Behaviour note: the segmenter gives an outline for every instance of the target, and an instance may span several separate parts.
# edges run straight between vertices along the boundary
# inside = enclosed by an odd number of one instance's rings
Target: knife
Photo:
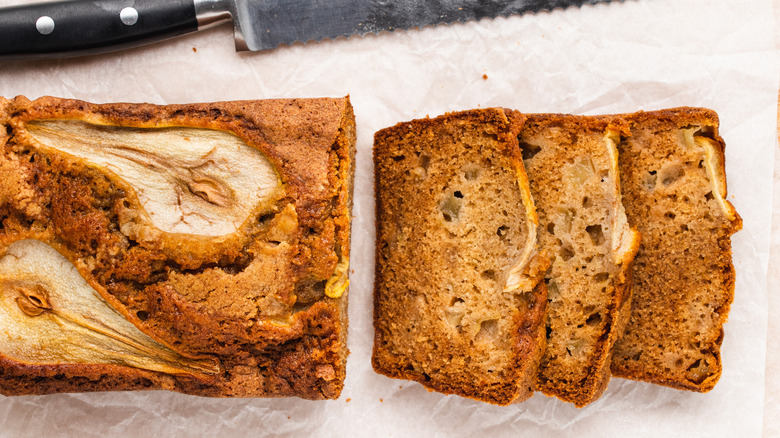
[[[90,0],[33,3],[0,8],[0,60],[55,58],[95,54],[137,46],[196,31],[232,20],[237,51],[255,51],[271,49],[287,44],[400,29],[416,28],[443,23],[460,22],[605,2],[610,0]]]

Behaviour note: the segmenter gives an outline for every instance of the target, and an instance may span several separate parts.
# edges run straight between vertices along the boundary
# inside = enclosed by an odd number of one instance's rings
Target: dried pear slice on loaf
[[[536,247],[537,220],[515,135],[522,125],[522,116],[499,109],[482,109],[402,123],[376,133],[374,147],[377,239],[374,308],[375,339],[372,362],[375,371],[388,376],[418,381],[429,389],[497,404],[506,404],[528,398],[532,393],[539,358],[544,346],[544,311],[547,291],[540,280],[549,263]]]
[[[0,326],[4,328],[0,334],[0,355],[20,363],[39,365],[84,364],[120,365],[169,374],[189,374],[208,378],[220,372],[219,362],[214,357],[190,358],[181,355],[144,334],[115,310],[80,275],[73,265],[52,247],[38,240],[28,239],[15,242],[9,246],[5,255],[0,258]]]
[[[581,407],[598,398],[604,392],[610,377],[610,358],[612,347],[623,331],[630,313],[630,267],[639,243],[639,235],[628,224],[621,199],[616,146],[620,138],[627,130],[619,121],[595,117],[539,114],[528,116],[519,137],[532,194],[535,200],[540,224],[538,232],[540,244],[549,254],[552,264],[545,278],[548,289],[547,319],[546,323],[547,347],[542,359],[536,389]]]
[[[611,369],[615,376],[651,382],[676,388],[704,392],[713,388],[722,373],[720,346],[723,339],[723,329],[734,294],[735,274],[732,262],[730,236],[741,228],[742,222],[734,208],[726,199],[726,184],[723,140],[718,135],[718,117],[711,109],[677,108],[653,112],[643,112],[626,116],[632,134],[619,145],[619,159],[626,211],[632,224],[636,224],[642,234],[642,244],[634,263],[632,316],[623,338],[616,344]]]
[[[0,339],[0,393],[11,395],[107,390],[165,389],[198,395],[228,397],[296,396],[311,399],[336,398],[341,393],[345,375],[350,228],[355,132],[354,115],[348,98],[244,101],[162,106],[147,104],[97,104],[49,97],[31,101],[19,96],[12,100],[0,99],[0,225],[0,295],[3,305],[2,330],[9,334],[9,323],[27,335]],[[19,247],[61,270],[38,269],[18,278],[19,269],[4,269],[18,258]],[[77,288],[56,288],[63,271]],[[52,331],[61,326],[61,333],[38,333],[34,330]]]

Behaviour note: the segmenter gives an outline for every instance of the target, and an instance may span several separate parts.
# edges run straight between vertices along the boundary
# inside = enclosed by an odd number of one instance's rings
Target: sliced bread
[[[637,226],[642,234],[642,243],[634,263],[634,290],[631,320],[622,339],[615,346],[611,369],[615,376],[646,381],[682,389],[704,392],[713,388],[721,373],[720,345],[723,339],[723,327],[734,295],[735,273],[732,265],[730,236],[741,228],[741,219],[726,198],[724,143],[718,134],[718,117],[713,111],[693,108],[679,108],[654,112],[644,112],[626,116],[631,134],[619,146],[619,159],[625,206],[629,221]]]
[[[621,198],[616,145],[628,128],[617,118],[540,114],[528,116],[519,137],[532,194],[535,201],[540,223],[538,230],[539,244],[549,253],[552,264],[545,278],[549,293],[548,298],[546,327],[547,347],[541,362],[536,389],[581,407],[598,398],[605,389],[610,377],[609,365],[612,347],[623,331],[630,314],[630,266],[639,245],[639,234],[628,225]]]
[[[429,389],[502,405],[530,397],[544,345],[544,315],[547,291],[541,280],[549,262],[536,248],[537,220],[516,138],[524,116],[499,109],[480,109],[403,123],[376,133],[374,147],[377,239],[374,308],[375,340],[372,361],[375,371],[388,376],[418,381]]]

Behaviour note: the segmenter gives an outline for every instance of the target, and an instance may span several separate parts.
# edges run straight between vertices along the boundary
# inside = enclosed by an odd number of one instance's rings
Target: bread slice
[[[679,108],[653,112],[643,112],[626,116],[632,134],[619,145],[619,158],[625,205],[630,222],[637,225],[642,235],[642,243],[634,264],[634,288],[632,316],[624,336],[615,346],[611,369],[615,376],[646,381],[678,388],[704,392],[713,388],[721,373],[720,347],[723,337],[723,326],[733,299],[735,276],[731,258],[730,236],[741,228],[741,219],[726,198],[724,143],[718,134],[718,117],[712,110],[692,108]]]
[[[616,145],[627,130],[620,120],[612,118],[546,114],[528,115],[519,137],[532,194],[535,200],[540,223],[538,233],[540,245],[549,252],[553,264],[544,278],[548,288],[547,319],[546,323],[547,347],[541,362],[536,389],[581,407],[598,398],[605,389],[610,377],[609,365],[612,347],[623,331],[630,314],[630,284],[628,280],[631,264],[639,244],[639,234],[628,225],[621,198]]]
[[[9,395],[108,390],[168,389],[198,395],[227,397],[296,396],[311,399],[338,398],[345,374],[350,216],[355,133],[354,118],[349,98],[228,102],[161,106],[146,104],[97,104],[47,97],[32,102],[20,96],[12,100],[0,99],[3,138],[0,159],[0,346],[0,392]]]
[[[376,133],[374,147],[377,234],[374,309],[375,338],[372,361],[375,371],[387,376],[418,381],[429,389],[502,405],[525,399],[531,395],[539,358],[544,346],[544,314],[547,292],[541,280],[548,263],[536,248],[537,220],[516,138],[523,116],[500,109],[480,109],[402,123]]]

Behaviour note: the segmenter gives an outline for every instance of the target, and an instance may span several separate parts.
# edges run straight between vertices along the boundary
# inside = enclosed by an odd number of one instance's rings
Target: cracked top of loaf
[[[0,340],[0,392],[8,395],[68,391],[136,389],[170,389],[204,396],[297,396],[314,399],[338,397],[344,376],[351,195],[355,136],[354,117],[348,98],[246,101],[160,106],[148,104],[97,104],[47,97],[33,101],[19,97],[0,101],[0,254],[0,324],[8,332]]]

